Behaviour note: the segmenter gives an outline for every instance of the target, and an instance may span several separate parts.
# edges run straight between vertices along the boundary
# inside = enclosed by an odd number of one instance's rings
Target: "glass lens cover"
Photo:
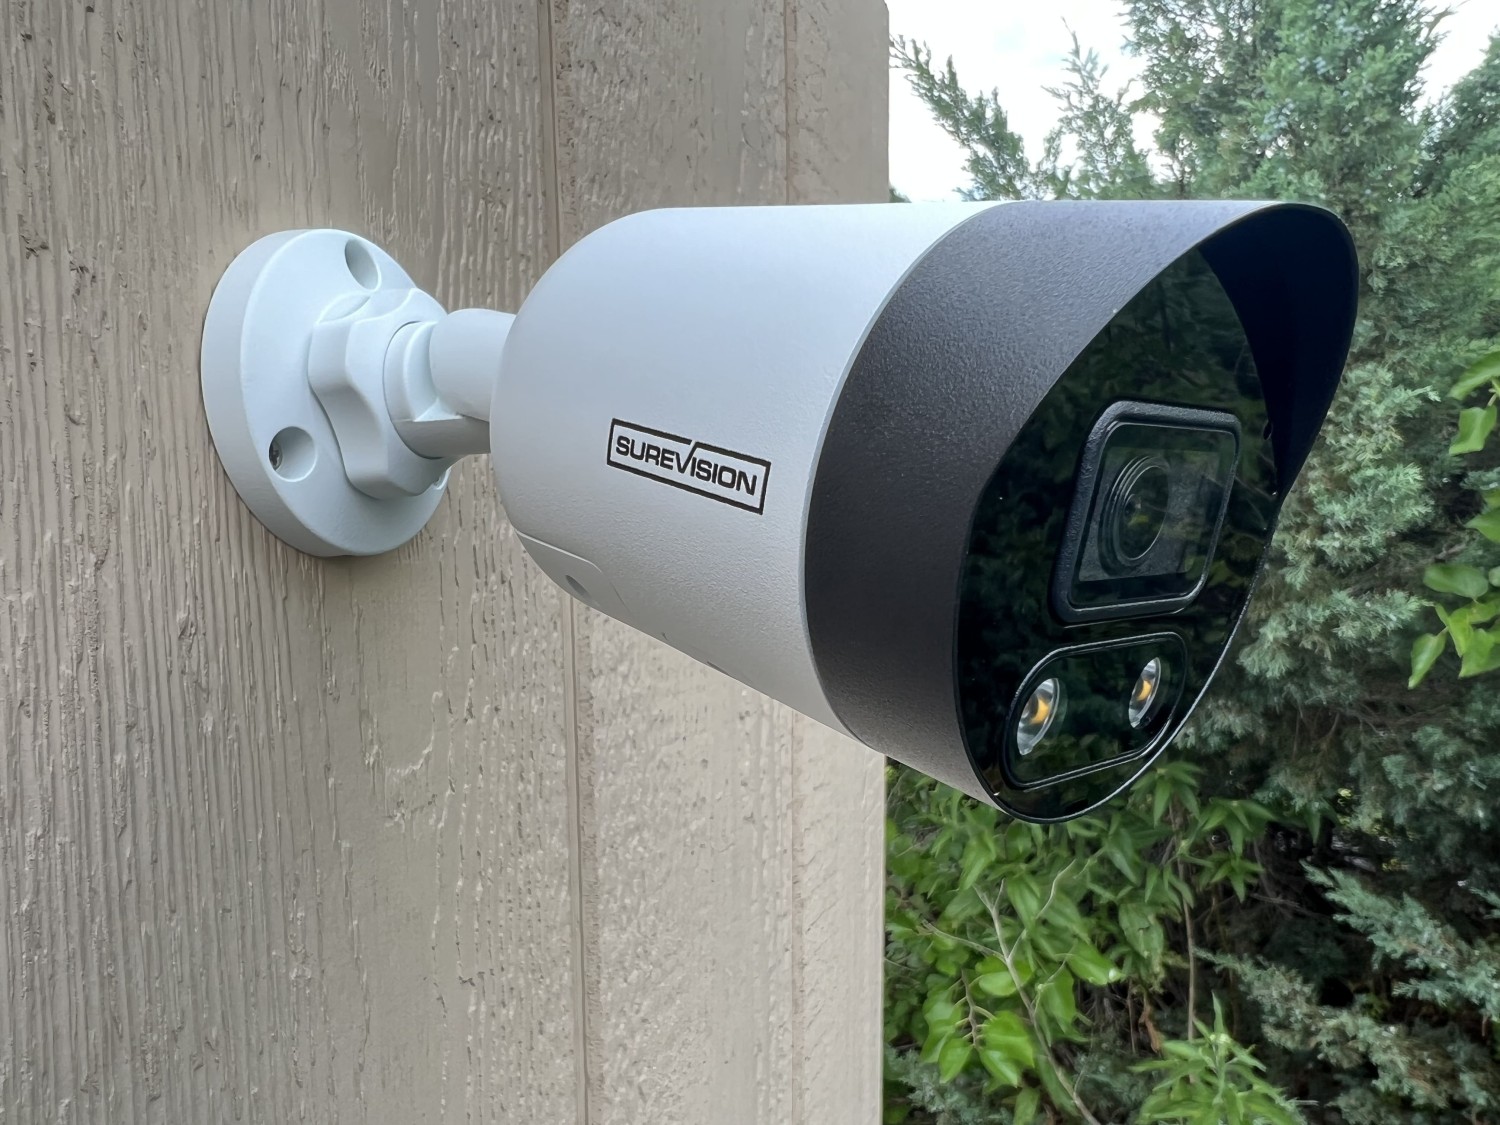
[[[1119,311],[1068,367],[1008,446],[974,511],[959,598],[957,651],[958,704],[969,754],[999,803],[1040,819],[1068,817],[1126,787],[1176,732],[1219,661],[1244,608],[1267,546],[1280,501],[1260,379],[1239,317],[1206,260],[1196,251],[1176,261]],[[1029,754],[1019,754],[1016,723],[1037,684],[1056,678],[1067,704]],[[1143,668],[1153,655],[1163,659],[1162,693],[1140,726],[1131,723],[1129,704]],[[1131,645],[1166,635],[1181,647],[1131,651]],[[1098,483],[1081,490],[1078,483],[1092,456]],[[1075,555],[1065,569],[1060,563],[1070,545]]]

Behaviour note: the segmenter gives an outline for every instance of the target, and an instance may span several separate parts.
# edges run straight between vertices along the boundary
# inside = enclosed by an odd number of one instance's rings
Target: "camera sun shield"
[[[1190,603],[1203,587],[1227,510],[1240,449],[1240,421],[1230,413],[1127,401],[1113,404],[1101,414],[1086,443],[1053,584],[1052,609],[1068,623],[1170,613]]]

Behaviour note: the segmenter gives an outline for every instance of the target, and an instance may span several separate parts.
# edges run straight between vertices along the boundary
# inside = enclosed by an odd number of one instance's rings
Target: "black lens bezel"
[[[1232,436],[1234,455],[1230,471],[1231,480],[1241,452],[1241,427],[1238,418],[1232,413],[1147,402],[1127,400],[1110,404],[1098,417],[1085,443],[1076,478],[1076,485],[1055,567],[1050,598],[1053,613],[1067,625],[1093,621],[1153,616],[1175,612],[1191,604],[1208,581],[1208,564],[1190,590],[1165,597],[1124,599],[1104,604],[1078,605],[1072,598],[1099,490],[1113,486],[1114,481],[1103,479],[1104,456],[1115,432],[1125,425],[1148,426],[1185,431],[1211,431]],[[1204,542],[1206,558],[1211,563],[1222,532],[1232,489],[1226,484],[1221,493],[1210,533]]]

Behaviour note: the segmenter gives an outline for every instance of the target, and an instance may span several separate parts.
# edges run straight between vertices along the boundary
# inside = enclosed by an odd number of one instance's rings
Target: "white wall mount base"
[[[488,404],[511,316],[471,309],[450,315],[415,283],[392,257],[364,238],[338,230],[303,230],[266,236],[239,254],[219,281],[205,321],[200,370],[205,411],[220,460],[241,498],[262,523],[291,546],[313,555],[372,555],[392,550],[417,535],[442,500],[449,468],[459,456],[489,450]]]

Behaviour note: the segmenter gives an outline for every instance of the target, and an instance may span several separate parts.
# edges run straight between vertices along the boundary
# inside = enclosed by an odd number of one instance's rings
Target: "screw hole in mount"
[[[349,273],[360,286],[368,290],[375,290],[380,284],[380,273],[378,265],[364,244],[358,240],[350,239],[345,244],[344,257]]]
[[[286,427],[277,433],[268,446],[267,458],[271,468],[281,479],[288,481],[300,481],[310,474],[317,461],[317,447],[311,436],[303,429],[296,427]]]

